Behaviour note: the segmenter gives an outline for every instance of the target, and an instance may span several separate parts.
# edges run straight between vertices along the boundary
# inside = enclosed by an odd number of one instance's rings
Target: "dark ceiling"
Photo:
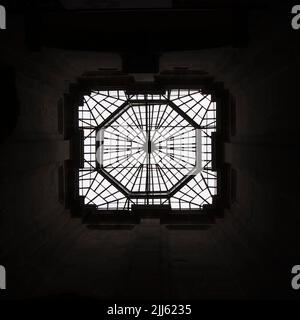
[[[24,1],[11,0],[6,1],[8,14],[25,13],[25,25],[26,41],[29,48],[33,50],[39,50],[43,47],[88,51],[115,52],[123,56],[124,64],[129,66],[138,64],[132,69],[147,70],[146,66],[156,66],[159,55],[168,51],[176,51],[197,50],[227,46],[236,47],[245,47],[249,44],[248,29],[248,14],[251,9],[267,9],[266,4],[271,0],[138,0],[30,0]]]
[[[91,10],[114,9],[142,9],[161,8],[166,9],[199,8],[203,9],[212,8],[214,9],[219,8],[246,8],[244,7],[255,8],[259,7],[261,8],[266,6],[273,7],[279,3],[269,0],[38,0],[27,0],[23,1],[15,0],[5,0],[1,2],[11,11],[21,11],[31,6],[39,7],[43,10]],[[286,5],[288,1],[282,1],[282,5]]]

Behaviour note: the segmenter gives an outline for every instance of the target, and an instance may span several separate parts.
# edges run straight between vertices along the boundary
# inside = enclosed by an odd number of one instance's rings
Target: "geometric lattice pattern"
[[[201,209],[205,205],[212,203],[213,196],[217,194],[217,173],[212,170],[212,133],[216,131],[216,103],[211,100],[211,96],[207,94],[202,94],[200,90],[172,89],[161,95],[128,95],[123,90],[105,91],[94,91],[89,95],[84,97],[84,104],[80,106],[78,115],[79,127],[83,132],[84,140],[84,165],[79,170],[79,195],[84,197],[85,205],[95,205],[100,210],[131,210],[132,204],[166,204],[177,210],[190,209]]]

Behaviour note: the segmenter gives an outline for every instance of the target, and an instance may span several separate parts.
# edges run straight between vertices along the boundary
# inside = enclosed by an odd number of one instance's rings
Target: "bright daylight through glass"
[[[79,169],[79,194],[84,197],[85,205],[95,205],[100,210],[131,210],[132,204],[139,204],[148,205],[157,204],[170,205],[172,209],[180,210],[193,209],[202,209],[204,205],[212,204],[213,196],[217,194],[217,173],[212,170],[212,133],[216,131],[216,104],[209,94],[204,94],[199,90],[173,89],[168,91],[163,95],[129,95],[122,91],[94,91],[89,95],[84,97],[84,104],[79,107],[79,128],[83,130],[84,136],[84,167]]]

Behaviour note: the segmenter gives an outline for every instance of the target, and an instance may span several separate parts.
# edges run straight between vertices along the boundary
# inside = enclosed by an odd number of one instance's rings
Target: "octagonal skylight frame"
[[[85,205],[94,205],[99,210],[130,210],[133,204],[151,205],[156,204],[169,204],[173,210],[202,209],[207,205],[212,205],[213,197],[217,195],[217,172],[212,170],[212,135],[216,130],[216,104],[210,94],[205,94],[200,90],[170,89],[163,95],[131,95],[122,90],[94,91],[84,97],[84,104],[78,109],[79,129],[83,130],[84,140],[84,167],[79,169],[79,195],[83,197]],[[109,124],[114,123],[119,116],[134,105],[154,105],[162,102],[166,105],[171,106],[186,122],[187,127],[192,125],[201,137],[199,145],[201,149],[201,166],[197,165],[193,173],[191,169],[178,184],[173,188],[160,193],[151,195],[143,190],[131,193],[116,184],[112,176],[106,174],[103,170],[103,163],[99,162],[99,152],[105,139],[101,142],[99,135],[100,130],[109,127]]]

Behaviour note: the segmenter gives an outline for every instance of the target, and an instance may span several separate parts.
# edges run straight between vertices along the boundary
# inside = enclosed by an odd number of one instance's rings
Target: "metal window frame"
[[[65,139],[71,138],[72,142],[71,159],[68,164],[67,177],[68,184],[67,188],[67,207],[71,209],[72,214],[76,216],[93,216],[105,220],[107,216],[118,219],[123,212],[123,218],[127,215],[131,220],[134,214],[135,217],[143,215],[139,209],[146,205],[142,203],[137,203],[132,208],[132,212],[129,212],[129,206],[125,207],[121,210],[103,210],[99,211],[95,205],[85,205],[83,197],[78,196],[79,191],[78,184],[79,177],[77,172],[80,165],[81,154],[78,141],[74,141],[73,134],[79,131],[75,124],[78,123],[78,117],[76,107],[82,103],[82,97],[87,94],[91,88],[98,90],[125,90],[129,93],[135,92],[135,85],[131,77],[127,76],[127,84],[124,85],[124,78],[121,84],[117,85],[105,85],[105,79],[94,81],[90,80],[71,87],[69,94],[65,95],[65,112],[67,121],[65,123],[66,128],[65,133]],[[217,104],[217,121],[216,125],[217,131],[212,137],[212,167],[218,174],[217,187],[219,191],[218,195],[213,199],[213,203],[209,205],[204,205],[201,210],[187,209],[178,210],[170,209],[167,203],[161,203],[160,207],[162,210],[158,210],[156,217],[160,217],[161,213],[164,217],[164,221],[170,221],[166,216],[166,212],[174,218],[178,215],[185,214],[185,219],[190,219],[191,216],[198,215],[217,217],[223,216],[225,207],[226,209],[229,205],[227,194],[227,176],[228,168],[224,163],[224,159],[222,153],[222,147],[227,137],[227,109],[229,105],[229,92],[212,81],[209,86],[206,79],[204,86],[199,80],[192,84],[190,80],[186,86],[177,82],[173,84],[160,83],[153,86],[153,94],[157,94],[172,89],[197,89],[202,88],[204,92],[209,92],[213,97]],[[139,83],[138,87],[138,92],[142,94],[150,92],[151,85],[147,84],[144,93],[143,88]],[[149,210],[153,209],[157,204],[148,204],[149,209],[147,215],[149,214]]]

